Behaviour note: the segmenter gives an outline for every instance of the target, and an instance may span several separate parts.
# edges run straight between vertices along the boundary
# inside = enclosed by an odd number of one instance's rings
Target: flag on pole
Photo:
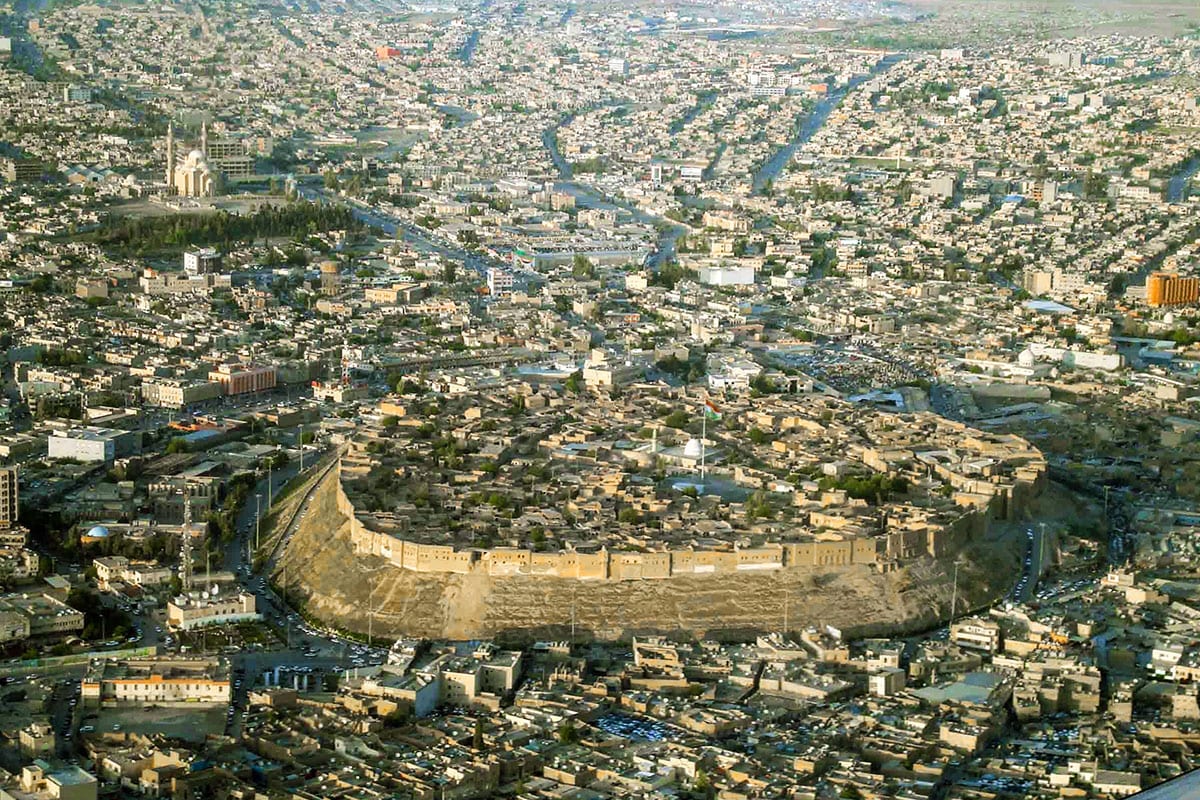
[[[705,414],[708,419],[714,420],[720,420],[722,417],[722,413],[716,405],[711,400],[705,399]]]

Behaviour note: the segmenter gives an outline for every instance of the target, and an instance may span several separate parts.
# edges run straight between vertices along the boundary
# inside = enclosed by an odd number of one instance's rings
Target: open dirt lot
[[[173,738],[194,742],[203,742],[207,734],[221,734],[224,730],[226,706],[153,707],[147,710],[139,704],[125,707],[103,709],[91,712],[98,714],[96,719],[85,719],[83,724],[93,726],[97,733],[125,732],[146,735],[158,734]]]

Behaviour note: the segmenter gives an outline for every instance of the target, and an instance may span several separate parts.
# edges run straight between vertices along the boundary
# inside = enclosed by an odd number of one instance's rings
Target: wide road
[[[794,138],[770,157],[753,177],[752,185],[754,194],[761,194],[769,181],[773,182],[787,165],[799,147],[810,140],[824,125],[833,111],[837,108],[848,93],[870,78],[883,72],[907,56],[903,54],[891,54],[879,60],[868,73],[856,76],[840,88],[835,89],[822,99],[802,121]]]
[[[403,240],[412,244],[421,252],[435,254],[460,263],[482,275],[486,273],[487,268],[496,264],[491,259],[450,244],[427,229],[389,214],[362,201],[352,199],[332,198],[324,188],[308,185],[300,185],[297,190],[300,197],[310,201],[320,203],[345,202],[357,219],[364,224],[378,228],[389,236],[400,236]]]
[[[238,515],[236,521],[236,532],[234,540],[226,554],[226,568],[241,576],[249,565],[249,554],[254,542],[256,514],[261,510],[262,517],[266,517],[269,512],[268,499],[278,497],[288,482],[298,475],[300,470],[300,458],[292,457],[282,469],[272,471],[258,481]],[[318,463],[323,454],[319,449],[305,450],[304,459],[306,467],[312,467]]]
[[[632,204],[607,195],[588,184],[573,180],[573,168],[562,154],[558,145],[557,130],[575,119],[576,112],[564,116],[555,125],[544,132],[542,140],[559,175],[560,179],[554,187],[575,197],[578,205],[582,207],[608,210],[617,209],[629,212],[637,222],[658,228],[660,233],[647,265],[654,271],[658,271],[662,266],[675,258],[677,239],[689,232],[689,228],[675,221],[653,215]]]
[[[276,668],[287,670],[280,682],[296,682],[301,675],[317,676],[321,671],[333,671],[380,663],[386,660],[386,650],[366,647],[331,633],[319,630],[308,624],[273,591],[267,579],[275,564],[274,554],[264,565],[260,574],[254,574],[250,553],[254,543],[256,515],[256,495],[261,495],[261,514],[267,516],[268,479],[264,477],[255,486],[237,517],[237,532],[227,555],[227,566],[233,570],[244,590],[256,596],[256,609],[263,617],[266,624],[279,631],[285,644],[283,649],[243,652],[231,658],[235,684],[234,695],[235,706],[244,707],[248,691],[263,684],[263,673],[271,670],[273,682]],[[300,474],[299,458],[292,458],[286,467],[270,474],[271,493],[276,496]],[[330,467],[332,449],[313,447],[304,453],[305,477]],[[298,511],[291,519],[276,552],[280,552],[303,519],[313,495],[314,485],[301,501]],[[241,724],[236,714],[228,720],[231,727]],[[314,671],[301,672],[302,666]]]
[[[1030,524],[1025,531],[1025,545],[1022,574],[1011,593],[1011,597],[1014,601],[1027,602],[1034,597],[1039,580],[1043,572],[1049,553],[1049,541],[1045,534],[1045,524]]]

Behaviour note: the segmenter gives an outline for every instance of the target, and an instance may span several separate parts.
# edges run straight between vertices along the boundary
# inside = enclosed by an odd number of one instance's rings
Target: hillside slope
[[[313,498],[309,514],[279,561],[277,579],[286,568],[292,596],[304,596],[309,613],[341,627],[366,633],[373,591],[374,634],[382,637],[417,636],[457,639],[493,638],[517,642],[569,636],[574,608],[576,638],[625,638],[636,633],[686,632],[698,636],[739,639],[783,627],[786,605],[789,629],[811,625],[833,625],[852,635],[892,633],[934,627],[950,608],[952,564],[925,559],[890,574],[879,574],[864,566],[813,573],[797,570],[674,578],[667,580],[585,582],[545,577],[420,573],[393,567],[381,560],[355,555],[348,540],[348,521],[336,506],[336,472],[332,472]],[[965,554],[959,577],[959,609],[981,605],[1005,592],[1020,571],[1020,543],[1009,533],[1008,538],[997,532]]]

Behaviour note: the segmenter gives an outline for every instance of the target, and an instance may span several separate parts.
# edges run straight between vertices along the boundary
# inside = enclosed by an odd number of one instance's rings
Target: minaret
[[[203,155],[207,158],[208,154],[207,122],[202,122],[200,149]]]
[[[166,153],[166,183],[168,195],[174,194],[175,186],[175,147],[173,129],[173,123],[169,122],[167,134]]]

